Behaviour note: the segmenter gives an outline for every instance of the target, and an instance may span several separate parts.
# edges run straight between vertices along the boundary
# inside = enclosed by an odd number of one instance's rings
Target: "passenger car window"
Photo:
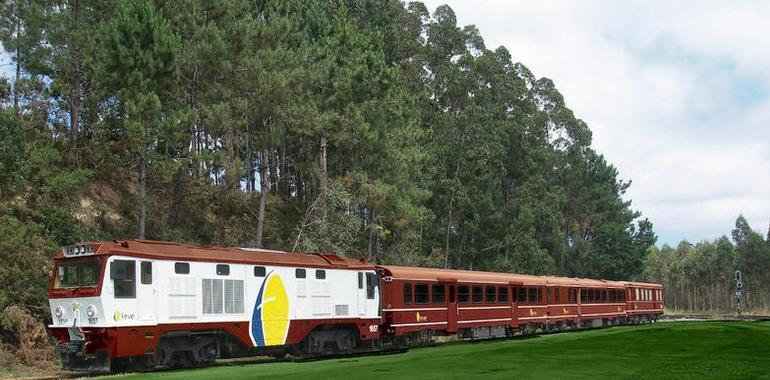
[[[432,302],[435,303],[441,303],[445,302],[446,298],[445,297],[445,285],[441,284],[436,284],[432,285]]]
[[[483,301],[483,287],[479,286],[473,286],[472,289],[472,302],[475,303],[482,303]]]
[[[538,289],[533,287],[529,287],[531,288],[528,288],[528,301],[529,303],[533,303],[537,302],[537,295],[538,297],[537,291]]]
[[[499,287],[498,290],[498,302],[501,303],[508,303],[508,287]]]
[[[495,286],[487,286],[486,289],[485,298],[485,302],[488,303],[496,303],[497,299],[496,288]]]
[[[408,283],[405,283],[403,289],[403,300],[404,304],[408,304],[407,305],[412,303],[413,296],[412,291],[412,284]]]
[[[427,284],[416,284],[414,288],[414,298],[415,304],[425,304],[429,303],[429,293]]]
[[[457,293],[458,303],[468,303],[469,301],[469,287],[464,285],[457,287]]]

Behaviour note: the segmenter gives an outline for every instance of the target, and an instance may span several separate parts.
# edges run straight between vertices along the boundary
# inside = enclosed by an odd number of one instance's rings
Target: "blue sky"
[[[562,1],[519,0],[425,1],[431,11],[441,4],[448,4],[453,8],[461,25],[473,24],[478,27],[488,47],[505,46],[514,59],[523,63],[536,75],[551,78],[577,116],[586,121],[594,132],[594,147],[619,169],[622,178],[633,182],[627,197],[633,201],[632,206],[653,221],[660,243],[676,244],[680,240],[699,241],[730,233],[738,214],[744,214],[756,230],[766,234],[770,217],[770,76],[770,1],[602,1],[598,0]]]

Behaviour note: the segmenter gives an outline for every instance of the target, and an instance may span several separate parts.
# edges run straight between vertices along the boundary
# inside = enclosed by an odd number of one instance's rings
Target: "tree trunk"
[[[322,210],[322,220],[326,220],[326,203],[328,174],[327,169],[327,138],[323,135],[320,140],[320,144],[319,161],[321,171],[320,178],[320,192],[319,196],[320,200],[319,205]]]
[[[448,216],[446,225],[445,238],[445,257],[444,268],[447,269],[448,267],[449,258],[450,252],[450,237],[451,217],[452,211],[451,206],[452,202],[450,200],[450,208],[448,212]]]
[[[19,45],[20,33],[20,20],[19,1],[17,0],[14,5],[15,19],[15,28],[17,44],[15,51],[16,70],[15,75],[15,79],[13,87],[13,96],[14,108],[15,112],[19,113],[19,83],[21,75],[21,69],[19,61],[20,57]]]
[[[269,154],[267,149],[261,153],[259,166],[260,170],[260,192],[258,216],[256,239],[256,247],[260,248],[263,247],[263,234],[265,218],[265,214],[266,200],[269,189],[267,168],[267,164],[266,160]]]
[[[81,60],[79,47],[72,47],[73,51],[73,69],[72,90],[71,97],[70,143],[68,155],[68,160],[71,165],[76,165],[77,157],[78,134],[80,121],[81,95],[81,90],[80,86],[81,82]],[[73,5],[75,29],[79,29],[80,0],[74,0]]]
[[[144,240],[145,238],[146,207],[146,160],[145,156],[146,152],[142,152],[140,156],[140,204],[139,228],[138,237],[139,240]]]

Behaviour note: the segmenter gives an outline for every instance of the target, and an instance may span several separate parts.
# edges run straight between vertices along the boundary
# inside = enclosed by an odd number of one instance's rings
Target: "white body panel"
[[[102,293],[100,297],[49,299],[51,313],[61,306],[64,311],[62,318],[57,318],[54,313],[52,327],[111,327],[144,326],[161,324],[251,321],[258,295],[267,277],[255,276],[254,265],[228,263],[229,275],[217,275],[217,264],[225,264],[212,262],[154,260],[124,256],[110,256],[105,269]],[[367,272],[373,279],[375,272],[343,269],[323,269],[264,265],[266,274],[278,275],[282,281],[288,303],[288,320],[361,318],[370,320],[379,318],[379,287],[367,292]],[[135,298],[115,298],[116,282],[110,278],[110,267],[117,260],[135,260]],[[152,266],[151,281],[147,281],[141,274],[143,260]],[[189,274],[174,273],[176,262],[189,263]],[[244,286],[239,305],[236,299],[220,300],[218,296],[237,295],[240,283]],[[96,312],[93,318],[86,318],[86,308],[92,305]],[[306,279],[296,278],[297,268],[305,269]],[[204,286],[212,286],[211,297],[204,299]],[[325,270],[325,279],[316,279],[316,270]],[[222,313],[212,313],[218,306],[223,304]],[[359,290],[359,272],[363,280],[363,286]],[[205,311],[204,300],[213,306]]]

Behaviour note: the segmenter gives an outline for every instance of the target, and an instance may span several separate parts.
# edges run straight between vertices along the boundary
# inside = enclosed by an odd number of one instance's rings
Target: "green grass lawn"
[[[683,378],[740,379],[770,379],[770,323],[746,322],[678,322],[577,332],[562,333],[523,339],[470,343],[460,343],[434,347],[414,349],[404,353],[296,363],[290,362],[219,367],[182,371],[171,371],[121,376],[120,380],[137,378],[174,379],[249,379],[253,378],[280,379],[290,378],[295,379],[463,379],[467,378],[544,379],[578,378],[589,379],[679,379]]]

